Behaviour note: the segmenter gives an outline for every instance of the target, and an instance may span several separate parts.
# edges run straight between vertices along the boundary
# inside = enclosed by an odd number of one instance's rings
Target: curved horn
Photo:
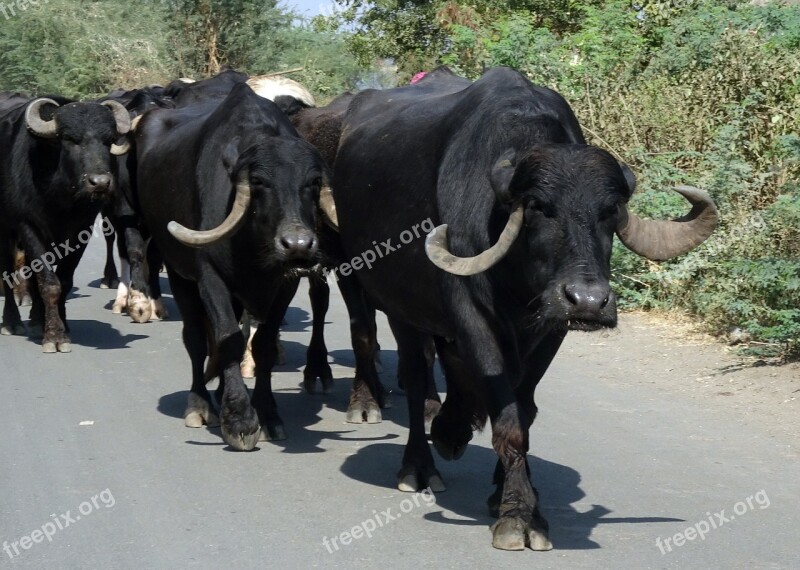
[[[131,129],[131,125],[129,111],[120,103],[114,100],[105,100],[101,104],[111,109],[116,123],[117,132],[119,136],[127,134]]]
[[[177,240],[186,245],[194,247],[206,246],[224,238],[236,231],[243,220],[251,200],[251,190],[249,180],[249,170],[245,168],[240,171],[236,184],[236,193],[232,209],[224,221],[215,228],[207,230],[191,230],[173,220],[169,222],[167,229]]]
[[[44,105],[51,104],[58,108],[59,104],[55,101],[48,98],[38,98],[29,104],[25,113],[25,118],[26,126],[31,133],[39,137],[51,139],[57,137],[57,126],[54,118],[48,121],[41,119],[41,110]]]
[[[110,153],[116,156],[120,156],[125,154],[129,152],[131,147],[130,141],[126,139],[121,145],[113,144],[111,146]]]
[[[131,131],[135,132],[138,127],[139,124],[144,115],[139,115],[137,116],[131,120]]]
[[[617,230],[617,235],[625,246],[639,255],[655,261],[662,261],[685,253],[696,247],[706,240],[714,230],[718,222],[718,212],[712,199],[706,192],[690,186],[678,186],[674,189],[692,204],[692,209],[687,215],[672,221],[644,220],[628,212],[627,207],[623,207],[622,213]]]
[[[426,238],[425,247],[428,258],[438,267],[449,273],[464,276],[473,275],[485,271],[494,265],[504,257],[519,234],[522,228],[524,220],[524,208],[520,204],[512,213],[496,244],[485,251],[473,257],[465,258],[456,257],[450,253],[447,247],[447,225],[443,224],[435,228]]]
[[[131,129],[131,124],[129,112],[123,105],[116,101],[112,100],[102,101],[101,104],[108,107],[112,110],[116,124],[117,132],[119,136],[125,136]],[[123,155],[130,151],[131,146],[130,141],[126,140],[120,145],[112,144],[111,149],[111,154],[118,156]]]
[[[334,200],[332,190],[329,186],[324,186],[320,191],[319,205],[326,219],[326,222],[334,229],[338,231],[339,226],[335,203]]]

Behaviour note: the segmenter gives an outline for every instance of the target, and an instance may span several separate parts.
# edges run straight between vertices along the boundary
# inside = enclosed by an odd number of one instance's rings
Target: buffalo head
[[[488,177],[497,199],[510,214],[496,244],[472,258],[456,257],[447,248],[447,225],[439,226],[426,237],[426,252],[431,261],[447,272],[464,276],[479,274],[508,256],[517,274],[524,274],[528,289],[535,293],[531,305],[538,319],[562,324],[574,329],[588,330],[616,326],[616,302],[609,284],[612,241],[615,233],[629,249],[652,260],[664,260],[687,252],[707,239],[716,227],[717,211],[709,196],[696,188],[681,187],[677,189],[693,206],[689,214],[675,221],[643,220],[628,212],[627,203],[635,188],[635,179],[627,166],[621,165],[607,152],[589,145],[541,144],[521,156],[510,150],[500,156]]]
[[[53,99],[39,98],[29,104],[25,113],[25,123],[29,132],[36,137],[58,141],[61,148],[58,176],[65,187],[76,189],[78,193],[85,193],[93,198],[109,194],[115,188],[111,155],[122,155],[129,151],[129,143],[116,144],[118,139],[125,136],[131,128],[128,112],[122,105],[114,101],[106,101],[102,103],[76,102],[60,106]]]
[[[316,213],[321,191],[327,183],[327,175],[319,154],[310,144],[299,138],[287,136],[261,136],[251,141],[237,138],[229,143],[219,159],[235,190],[229,213],[222,223],[210,230],[191,230],[174,221],[167,226],[170,233],[181,242],[192,247],[206,246],[228,237],[246,240],[255,252],[255,263],[262,266],[278,263],[307,267],[316,264],[318,251],[318,239],[314,230],[317,225]]]

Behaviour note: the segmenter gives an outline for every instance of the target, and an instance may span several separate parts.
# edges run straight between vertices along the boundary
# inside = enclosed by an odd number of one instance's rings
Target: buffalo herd
[[[380,422],[388,391],[380,383],[375,310],[385,312],[398,346],[398,381],[407,394],[410,434],[397,478],[400,491],[445,491],[428,440],[445,460],[460,458],[472,436],[489,419],[497,459],[488,506],[494,517],[493,546],[504,550],[552,549],[527,457],[530,429],[537,412],[533,393],[569,330],[592,331],[617,326],[617,307],[610,281],[613,236],[635,253],[656,262],[683,254],[707,240],[717,224],[717,210],[706,192],[684,185],[675,189],[692,205],[687,215],[672,221],[643,220],[627,210],[637,182],[631,169],[605,150],[588,144],[572,109],[560,95],[507,68],[490,69],[474,83],[442,67],[403,87],[343,94],[321,108],[300,84],[280,77],[251,77],[229,69],[204,81],[176,80],[168,85],[114,92],[93,102],[0,93],[0,261],[5,297],[1,333],[41,335],[43,353],[71,351],[65,304],[88,231],[99,213],[115,229],[121,266],[115,312],[126,312],[137,322],[166,317],[157,276],[163,264],[183,322],[183,339],[193,370],[184,423],[190,427],[220,425],[224,441],[237,450],[252,450],[259,440],[284,439],[285,429],[271,389],[271,371],[279,356],[279,328],[301,278],[308,277],[314,326],[304,373],[305,390],[330,389],[332,378],[323,331],[330,284],[336,281],[348,309],[356,370],[346,421]],[[432,375],[437,355],[444,373],[447,397],[441,403]],[[250,395],[243,380],[243,359],[254,362],[255,388]],[[110,241],[104,284],[112,287],[115,275]],[[24,326],[17,305],[30,296],[30,326]],[[213,398],[206,386],[213,377],[220,380]],[[253,335],[239,325],[256,322]]]

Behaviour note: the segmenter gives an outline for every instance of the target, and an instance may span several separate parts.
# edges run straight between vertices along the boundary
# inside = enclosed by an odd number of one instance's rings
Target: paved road
[[[667,398],[649,383],[619,382],[618,372],[597,365],[597,359],[574,357],[576,349],[595,342],[593,336],[578,335],[563,349],[537,394],[541,412],[533,431],[533,472],[550,523],[555,550],[546,553],[493,551],[485,502],[495,461],[488,432],[479,435],[459,462],[437,461],[449,490],[432,498],[399,493],[393,486],[407,432],[404,398],[396,393],[382,424],[355,426],[343,422],[352,364],[344,306],[337,296],[332,303],[328,341],[337,381],[331,396],[308,396],[300,391],[303,352],[310,333],[307,297],[299,295],[289,312],[283,337],[290,363],[275,374],[276,397],[290,438],[283,443],[261,443],[253,453],[230,452],[216,430],[185,428],[181,419],[190,374],[177,320],[139,326],[109,312],[111,293],[96,288],[103,262],[100,242],[92,243],[79,271],[74,296],[68,303],[73,343],[72,354],[43,355],[32,341],[21,337],[0,337],[0,379],[4,395],[0,402],[0,539],[10,552],[0,552],[0,568],[301,568],[312,567],[379,568],[740,568],[800,568],[797,541],[800,524],[800,462],[783,443],[740,423],[726,411],[678,396]],[[391,336],[382,334],[387,383],[393,386],[394,351]],[[341,543],[344,531],[359,536],[346,544]]]

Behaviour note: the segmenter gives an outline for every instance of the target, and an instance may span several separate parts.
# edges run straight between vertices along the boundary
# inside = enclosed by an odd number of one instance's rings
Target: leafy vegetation
[[[701,317],[711,331],[724,336],[733,328],[745,329],[760,354],[800,354],[800,157],[800,7],[796,3],[701,0],[601,0],[377,1],[339,0],[344,9],[338,22],[354,30],[346,41],[361,62],[392,57],[404,81],[416,72],[444,64],[473,79],[489,66],[506,65],[520,70],[535,82],[559,90],[572,104],[591,142],[611,151],[638,172],[639,188],[631,207],[640,214],[660,218],[683,213],[683,200],[667,190],[679,183],[693,184],[710,191],[720,209],[722,225],[708,243],[676,261],[649,263],[619,246],[613,260],[615,287],[624,306],[663,310],[680,309]]]
[[[325,97],[332,97],[344,90],[354,88],[363,71],[348,52],[337,31],[313,29],[279,6],[277,0],[146,0],[134,3],[123,0],[47,0],[0,16],[0,90],[39,94],[56,93],[75,98],[99,97],[118,87],[131,88],[154,83],[163,84],[178,77],[202,78],[218,72],[224,64],[253,74],[303,68],[291,76]]]
[[[10,15],[0,14],[0,89],[93,98],[116,88],[166,82],[178,76],[204,77],[227,65],[255,74],[302,67],[293,77],[305,83],[324,101],[347,89],[381,81],[380,71],[396,66],[396,82],[405,82],[414,74],[442,63],[473,79],[489,66],[506,65],[519,69],[535,82],[557,89],[572,104],[591,142],[605,148],[635,168],[640,184],[631,206],[640,214],[659,218],[683,213],[685,205],[669,188],[679,183],[694,184],[711,192],[721,210],[721,227],[704,246],[677,260],[652,264],[618,247],[613,260],[615,286],[624,306],[658,310],[679,309],[700,317],[715,334],[724,335],[733,328],[745,330],[752,341],[750,347],[763,353],[800,356],[800,4],[785,1],[711,0],[339,0],[340,13],[301,24],[275,0],[145,0],[136,4],[120,0],[47,0]]]

